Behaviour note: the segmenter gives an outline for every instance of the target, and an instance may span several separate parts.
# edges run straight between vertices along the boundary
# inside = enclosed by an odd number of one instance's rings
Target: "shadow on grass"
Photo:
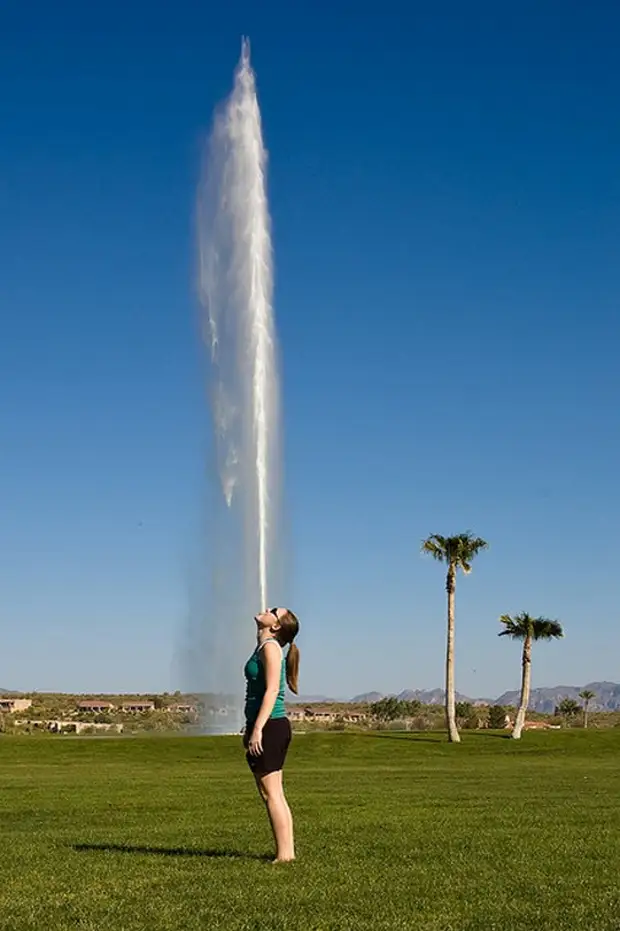
[[[434,744],[440,746],[447,744],[447,733],[439,731],[434,733],[434,736],[425,736],[425,732],[416,731],[402,732],[368,732],[362,735],[368,738],[399,740],[404,740],[413,743],[425,742]],[[471,737],[482,738],[497,738],[505,740],[511,740],[511,734],[509,733],[480,729],[482,730],[469,730],[461,731],[461,738],[467,740]]]
[[[507,732],[494,731],[481,729],[481,730],[472,731],[471,736],[482,738],[495,738],[505,740],[512,740],[511,732],[505,733]]]
[[[421,742],[432,743],[439,746],[443,742],[447,742],[444,735],[439,734],[435,737],[426,736],[422,736],[423,732],[379,732],[371,732],[363,733],[362,736],[368,738],[384,740],[388,739],[395,740],[404,740],[410,742]],[[445,739],[442,741],[442,735]]]
[[[131,854],[181,857],[230,858],[249,859],[253,860],[268,861],[274,858],[267,854],[257,854],[222,848],[218,849],[203,849],[179,847],[173,848],[128,845],[122,844],[90,844],[85,843],[69,845],[75,852],[111,852]]]

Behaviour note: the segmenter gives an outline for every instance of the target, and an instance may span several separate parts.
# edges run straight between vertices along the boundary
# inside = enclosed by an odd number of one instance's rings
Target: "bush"
[[[492,729],[502,729],[505,727],[506,715],[507,713],[505,707],[498,705],[494,705],[490,707],[488,715],[488,727]]]
[[[411,730],[416,731],[426,731],[430,729],[430,724],[429,719],[423,715],[419,715],[411,720]]]
[[[412,718],[418,714],[421,708],[421,703],[416,700],[410,701],[404,700],[400,700],[393,696],[389,696],[371,704],[369,709],[372,716],[382,722],[388,722],[398,720],[403,720]]]
[[[578,702],[569,698],[565,698],[555,707],[554,714],[557,716],[563,716],[567,722],[576,717],[582,710]]]
[[[392,696],[384,698],[370,705],[370,712],[372,716],[383,722],[387,722],[395,720],[401,713],[400,707],[401,703],[397,698]]]
[[[458,726],[465,729],[477,729],[480,723],[477,709],[469,702],[456,702],[456,716]]]

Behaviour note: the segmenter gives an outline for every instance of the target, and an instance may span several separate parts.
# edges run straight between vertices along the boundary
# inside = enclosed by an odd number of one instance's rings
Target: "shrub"
[[[488,717],[488,727],[492,729],[503,729],[505,726],[506,715],[507,713],[505,707],[498,705],[494,705],[489,708]]]

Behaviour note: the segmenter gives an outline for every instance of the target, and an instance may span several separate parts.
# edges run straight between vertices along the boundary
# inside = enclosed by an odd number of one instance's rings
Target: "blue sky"
[[[200,149],[215,104],[228,93],[242,33],[251,36],[270,164],[277,275],[276,305],[284,368],[287,490],[293,554],[292,604],[304,622],[302,691],[345,696],[364,690],[439,686],[442,680],[445,608],[442,569],[418,555],[422,536],[472,529],[492,544],[457,591],[457,686],[466,693],[492,696],[519,683],[518,647],[497,638],[499,614],[525,610],[562,619],[567,639],[535,650],[534,684],[579,683],[618,676],[620,629],[615,593],[618,471],[620,156],[618,33],[620,8],[613,2],[422,4],[386,0],[365,14],[358,3],[284,3],[54,3],[6,3],[0,17],[0,286],[2,403],[0,407],[0,564],[1,686],[25,689],[152,690],[177,687],[174,658],[187,613],[188,583],[204,496],[204,451],[208,432],[193,295],[193,208]]]

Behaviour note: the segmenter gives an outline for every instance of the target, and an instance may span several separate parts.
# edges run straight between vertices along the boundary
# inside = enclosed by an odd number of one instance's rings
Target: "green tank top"
[[[252,724],[258,716],[266,689],[266,682],[264,666],[261,660],[260,653],[267,640],[258,645],[246,663],[244,669],[244,673],[246,680],[245,717],[247,724]],[[284,655],[282,655],[281,669],[279,689],[270,718],[282,718],[287,716],[284,702],[286,679],[286,668]]]

